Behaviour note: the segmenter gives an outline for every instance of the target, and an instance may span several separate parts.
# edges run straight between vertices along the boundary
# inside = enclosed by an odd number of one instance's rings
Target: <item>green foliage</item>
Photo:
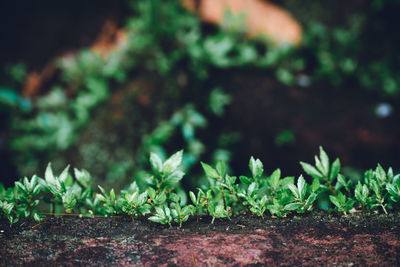
[[[347,199],[347,197],[343,194],[340,192],[336,195],[338,196],[330,195],[329,197],[331,202],[335,205],[339,212],[343,212],[345,214],[352,209],[355,201],[353,200],[355,199]]]
[[[151,165],[154,172],[154,175],[149,178],[148,182],[151,186],[155,186],[158,191],[164,189],[168,189],[175,188],[176,186],[184,176],[184,172],[177,168],[181,165],[183,152],[182,150],[174,154],[164,162],[162,160],[157,154],[151,152],[150,161]]]
[[[129,192],[122,193],[122,195],[119,199],[122,212],[130,216],[131,216],[132,220],[133,220],[138,217],[150,213],[150,205],[145,202],[147,202],[148,192],[146,191],[140,194],[137,185],[133,193]]]
[[[9,220],[11,227],[14,223],[18,222],[19,218],[17,217],[14,218],[12,214],[13,208],[14,208],[14,204],[13,203],[9,203],[4,201],[0,201],[0,208],[4,214],[7,219]]]
[[[149,220],[155,222],[163,224],[168,224],[170,227],[173,220],[172,215],[171,217],[171,212],[169,208],[165,206],[161,206],[163,207],[157,207],[156,210],[155,214],[153,216],[149,217]]]
[[[226,164],[220,160],[215,167],[202,162],[203,169],[208,179],[208,186],[195,192],[188,192],[192,204],[187,203],[186,193],[180,190],[179,184],[184,174],[180,169],[184,155],[182,150],[175,153],[165,160],[155,153],[150,153],[150,163],[153,173],[146,188],[141,190],[135,181],[119,193],[112,189],[108,192],[99,184],[100,193],[95,193],[91,188],[91,175],[85,170],[74,169],[75,176],[69,175],[69,165],[57,176],[49,163],[43,179],[33,175],[32,179],[25,178],[15,183],[15,187],[7,189],[0,185],[0,208],[4,217],[8,219],[11,226],[20,219],[30,217],[37,221],[42,220],[43,216],[36,208],[40,201],[50,202],[53,207],[51,212],[61,208],[68,213],[76,211],[86,215],[127,215],[134,219],[145,216],[151,221],[171,226],[176,222],[180,227],[194,214],[197,218],[205,213],[212,217],[211,224],[218,218],[229,218],[234,214],[244,210],[264,218],[267,211],[272,215],[283,217],[291,213],[311,212],[322,192],[327,192],[333,209],[345,215],[355,209],[375,211],[379,208],[386,214],[390,210],[398,210],[400,190],[400,174],[394,174],[390,167],[386,172],[379,163],[375,170],[366,171],[363,180],[358,182],[356,186],[340,174],[340,164],[338,158],[331,164],[327,153],[320,146],[320,153],[315,166],[301,162],[304,171],[314,179],[310,185],[301,174],[295,183],[294,177],[281,177],[280,168],[265,177],[262,161],[251,157],[249,163],[250,176],[229,176]]]

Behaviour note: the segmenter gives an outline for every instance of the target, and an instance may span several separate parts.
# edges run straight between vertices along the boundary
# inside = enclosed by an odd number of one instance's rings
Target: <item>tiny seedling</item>
[[[347,215],[346,212],[350,211],[353,207],[355,202],[354,199],[348,199],[343,193],[339,191],[337,195],[338,196],[330,195],[329,197],[330,201],[336,206],[336,208],[339,212],[343,212],[345,216]]]
[[[155,222],[163,224],[168,224],[171,228],[172,226],[171,224],[173,220],[170,209],[166,206],[161,206],[163,207],[156,207],[155,212],[155,213],[153,216],[149,217],[149,220]]]

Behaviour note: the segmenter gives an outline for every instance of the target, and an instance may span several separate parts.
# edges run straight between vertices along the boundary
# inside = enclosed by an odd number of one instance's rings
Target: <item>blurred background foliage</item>
[[[189,188],[200,185],[204,178],[198,161],[214,162],[220,159],[225,160],[235,172],[247,170],[247,160],[251,154],[262,159],[266,169],[282,168],[286,175],[296,175],[301,170],[297,160],[310,158],[320,145],[342,158],[349,176],[357,177],[359,168],[372,168],[377,161],[399,168],[400,140],[399,116],[396,109],[399,105],[400,63],[398,26],[399,22],[400,0],[314,1],[280,0],[272,2],[286,8],[303,26],[302,42],[299,46],[275,45],[265,37],[247,38],[242,16],[227,12],[220,26],[204,23],[192,12],[185,9],[179,1],[146,0],[142,1],[117,1],[113,4],[100,1],[97,7],[74,0],[58,9],[46,1],[27,11],[16,10],[19,16],[12,13],[3,15],[7,28],[1,35],[17,37],[4,43],[3,51],[11,51],[11,57],[3,56],[0,92],[0,117],[1,181],[9,184],[20,177],[42,172],[50,160],[57,171],[70,162],[74,167],[88,169],[97,182],[119,189],[134,178],[140,183],[147,177],[149,152],[155,152],[163,156],[184,148],[184,166],[188,174],[183,186]],[[115,22],[110,49],[91,45],[97,31],[111,17]],[[46,38],[44,30],[33,37],[28,34],[33,31],[27,24],[32,20],[35,27],[41,28],[40,20],[53,23],[61,32]],[[58,36],[61,41],[52,47],[47,42]],[[83,41],[62,40],[67,36]],[[39,38],[31,45],[25,41]]]

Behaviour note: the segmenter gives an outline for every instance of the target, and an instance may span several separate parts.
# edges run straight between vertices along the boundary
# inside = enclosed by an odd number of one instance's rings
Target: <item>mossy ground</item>
[[[151,266],[156,265],[175,266],[210,266],[223,265],[234,266],[257,265],[281,266],[318,265],[369,265],[392,266],[400,264],[400,218],[398,214],[384,215],[351,215],[344,217],[322,213],[311,216],[290,216],[286,218],[268,218],[264,220],[251,216],[235,216],[230,220],[216,220],[214,224],[210,224],[211,218],[203,217],[198,222],[194,219],[186,223],[182,228],[168,227],[152,223],[144,219],[133,222],[128,218],[92,218],[58,217],[48,218],[39,225],[31,222],[22,222],[10,228],[5,220],[0,223],[0,266],[27,265],[31,266],[50,265],[77,266],[86,265],[130,265]]]

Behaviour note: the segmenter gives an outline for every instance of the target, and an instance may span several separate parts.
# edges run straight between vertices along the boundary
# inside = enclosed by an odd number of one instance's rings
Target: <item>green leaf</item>
[[[201,164],[205,173],[208,177],[214,178],[218,178],[220,177],[217,171],[209,165],[205,163],[201,162]]]
[[[160,192],[162,193],[158,194],[154,201],[156,205],[157,204],[159,205],[164,203],[165,201],[166,203],[166,196],[164,192]]]
[[[286,177],[282,179],[281,179],[279,183],[281,187],[285,189],[287,188],[289,184],[294,184],[294,177],[292,176],[288,176],[290,177]]]
[[[300,197],[298,189],[294,184],[289,184],[287,185],[289,189],[295,197],[296,199],[300,199]]]
[[[258,159],[254,159],[253,155],[250,159],[249,163],[249,167],[252,174],[254,178],[258,178],[262,176],[263,170],[263,166],[262,162]]]
[[[353,208],[355,201],[353,199],[349,199],[345,204],[344,206],[344,210],[347,211],[351,210]]]
[[[279,181],[281,176],[281,172],[280,169],[276,169],[271,175],[270,178],[270,182],[271,186],[275,188],[279,186]]]
[[[305,180],[301,174],[298,180],[297,185],[297,186],[299,194],[300,199],[303,200],[303,197],[304,199],[306,192],[306,188],[307,190]]]
[[[219,175],[222,176],[225,174],[226,170],[226,166],[225,162],[220,160],[220,161],[217,162],[216,169]]]
[[[35,221],[37,222],[41,222],[42,220],[42,219],[38,213],[34,213],[33,216]]]
[[[250,185],[251,183],[251,181],[248,177],[244,176],[240,176],[239,179],[243,184]]]
[[[102,195],[101,194],[97,194],[96,197],[98,199],[101,201],[106,202],[106,198]]]
[[[191,191],[190,190],[189,195],[191,199],[192,203],[196,205],[197,204],[197,200],[195,194]]]
[[[375,169],[376,177],[382,182],[386,181],[386,173],[385,171],[380,164],[378,164],[376,170]]]
[[[45,179],[48,184],[55,184],[56,182],[51,166],[51,163],[48,163],[47,167],[45,171]]]
[[[164,218],[157,216],[152,216],[148,218],[149,220],[155,222],[164,224]]]
[[[301,165],[303,169],[306,173],[314,178],[322,179],[323,177],[323,176],[316,168],[309,164],[304,162],[300,162]]]
[[[170,209],[167,207],[165,207],[164,210],[166,217],[170,217],[171,215]]]
[[[155,191],[152,187],[148,187],[148,189],[147,189],[149,197],[154,200],[155,196],[156,196],[156,192]]]
[[[362,188],[363,188],[360,182],[359,181],[354,191],[355,198],[359,201],[361,202],[365,202],[364,201],[362,194]]]
[[[312,192],[316,192],[320,187],[320,180],[318,178],[314,178],[313,181],[312,185],[311,186]]]
[[[90,173],[86,170],[83,169],[81,170],[74,168],[74,172],[76,179],[86,188],[90,188],[92,179]]]
[[[68,173],[70,166],[69,164],[62,172],[59,176],[58,178],[61,182],[65,182],[66,181],[68,177]]]
[[[183,171],[177,170],[175,171],[168,176],[166,180],[169,184],[174,185],[179,182],[180,182],[180,181],[183,177],[186,174]]]
[[[115,193],[114,189],[111,189],[110,191],[110,195],[111,201],[114,201],[115,199]]]
[[[99,185],[98,186],[98,187],[103,195],[106,196],[107,194],[103,187]]]
[[[146,190],[145,192],[141,193],[138,197],[136,203],[137,201],[137,205],[141,206],[142,205],[146,202],[148,194]]]
[[[320,151],[320,158],[322,166],[324,171],[324,175],[327,177],[328,176],[330,167],[329,158],[325,151],[323,150],[322,146],[319,147]]]
[[[174,154],[164,162],[163,167],[163,172],[165,175],[169,175],[170,174],[178,168],[182,161],[183,151],[182,149]]]
[[[371,187],[377,197],[379,197],[381,193],[381,189],[377,182],[378,181],[372,180],[371,183]]]
[[[318,171],[326,176],[325,173],[324,167],[323,166],[320,160],[317,156],[314,156],[315,161],[315,165]]]
[[[307,198],[306,205],[310,205],[316,200],[317,196],[317,194],[315,193],[311,193],[309,197]]]
[[[337,178],[338,182],[341,186],[346,187],[347,185],[343,175],[338,175]]]
[[[160,173],[163,171],[163,163],[161,158],[155,153],[151,152],[150,155],[150,163],[152,168],[155,172]]]
[[[252,182],[248,188],[248,193],[250,197],[254,191],[256,187],[256,183],[254,181],[253,184]]]
[[[289,203],[291,204],[287,204],[284,208],[286,210],[291,211],[296,210],[302,207],[302,204],[300,203]]]
[[[330,175],[329,177],[331,181],[335,179],[339,173],[341,168],[341,164],[339,159],[337,158],[332,164]]]
[[[336,196],[330,195],[329,194],[329,198],[332,203],[338,208],[341,209],[342,207],[341,203],[339,202]]]

